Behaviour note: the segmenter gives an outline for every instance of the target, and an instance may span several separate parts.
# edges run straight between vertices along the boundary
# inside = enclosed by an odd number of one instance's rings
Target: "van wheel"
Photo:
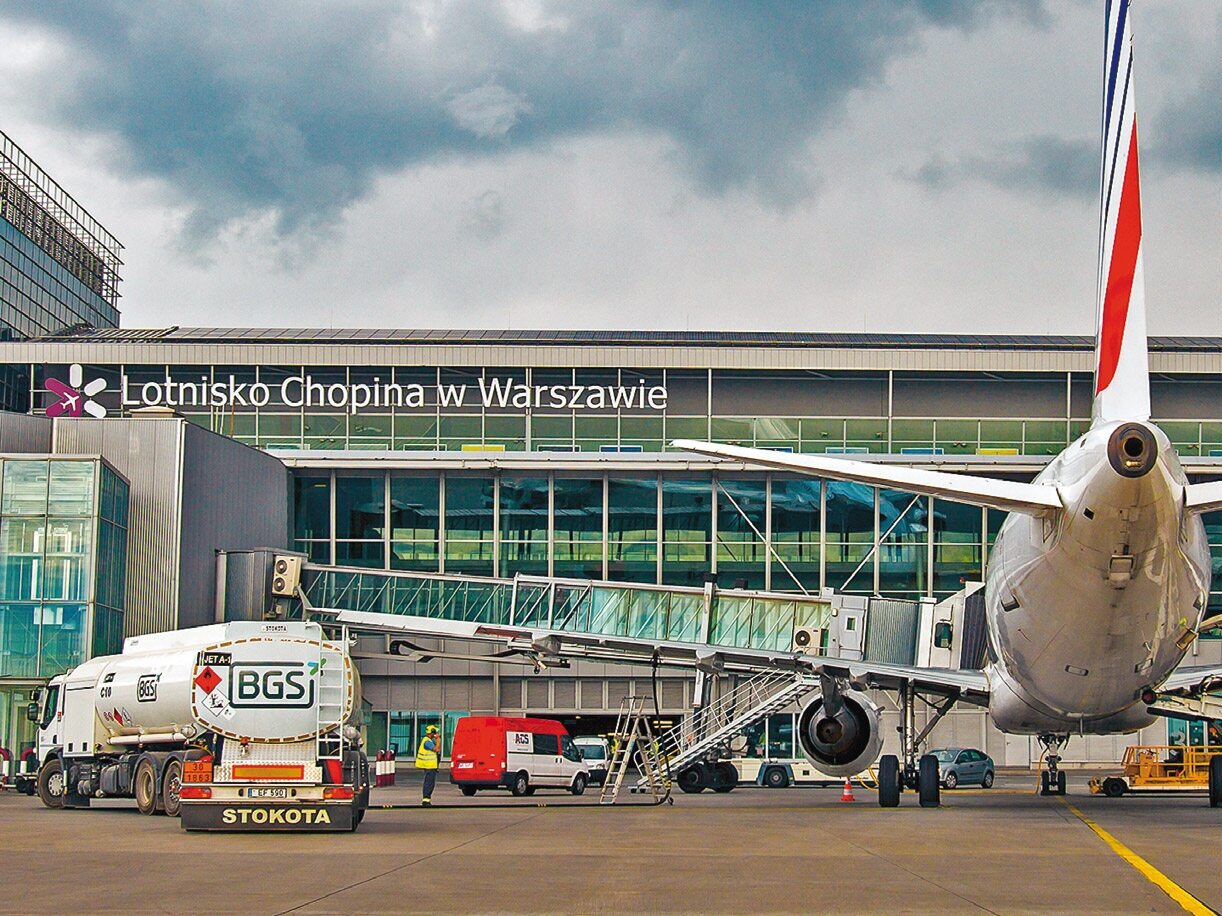
[[[575,778],[570,790],[573,795],[580,796],[584,794],[586,788],[587,780],[585,774],[578,774]]]
[[[770,788],[786,788],[789,784],[789,779],[785,770],[780,767],[772,767],[767,770],[764,777],[764,785]]]
[[[469,797],[475,796],[478,788],[471,786],[462,786],[461,791],[464,796]]]
[[[46,808],[57,809],[62,809],[64,804],[64,779],[62,761],[58,758],[50,758],[38,772],[36,789],[40,799]]]
[[[162,806],[166,814],[171,817],[179,817],[181,810],[181,795],[183,766],[181,761],[175,758],[167,763],[164,771],[162,783]]]
[[[145,815],[152,815],[156,813],[158,792],[155,768],[153,761],[147,758],[142,758],[137,764],[134,776],[134,793],[138,810]]]
[[[529,776],[524,772],[517,773],[511,786],[511,794],[516,797],[522,797],[530,794]]]

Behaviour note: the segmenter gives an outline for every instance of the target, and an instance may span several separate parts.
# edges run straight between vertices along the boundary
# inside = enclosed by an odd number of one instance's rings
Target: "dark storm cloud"
[[[1157,122],[1159,136],[1165,139],[1158,146],[1159,157],[1170,167],[1214,173],[1222,173],[1222,121],[1219,117],[1219,101],[1222,97],[1222,67],[1215,62],[1215,71],[1197,87],[1182,98],[1172,102]]]
[[[1088,197],[1097,193],[1099,178],[1099,152],[1097,142],[1088,140],[1067,140],[1056,136],[1042,135],[1031,137],[997,150],[990,156],[971,155],[952,160],[939,155],[931,158],[914,170],[902,173],[903,177],[936,190],[941,190],[966,180],[982,181],[1004,190],[1043,193],[1057,197],[1070,196]]]
[[[345,4],[282,2],[194,4],[129,0],[72,4],[9,0],[0,18],[49,29],[67,42],[74,66],[60,75],[44,103],[62,123],[119,137],[124,158],[117,169],[167,180],[191,206],[194,233],[207,234],[236,216],[271,211],[284,231],[328,223],[379,175],[445,158],[498,155],[512,149],[596,131],[621,130],[665,135],[697,185],[712,193],[742,187],[781,207],[810,193],[810,174],[802,155],[805,140],[838,115],[847,93],[879,80],[889,59],[914,47],[924,27],[970,28],[1003,11],[1040,21],[1044,5],[1038,0],[899,0],[697,4],[640,1],[544,5],[542,22],[525,27],[498,5],[465,1],[407,6],[378,0]]]

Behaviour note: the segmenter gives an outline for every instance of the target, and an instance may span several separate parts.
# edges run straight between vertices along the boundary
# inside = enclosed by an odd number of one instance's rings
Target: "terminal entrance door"
[[[35,725],[27,720],[26,715],[27,704],[31,701],[33,687],[21,687],[19,688],[0,688],[0,746],[9,751],[13,762],[9,775],[15,771],[22,754],[26,749],[33,747],[36,736]]]

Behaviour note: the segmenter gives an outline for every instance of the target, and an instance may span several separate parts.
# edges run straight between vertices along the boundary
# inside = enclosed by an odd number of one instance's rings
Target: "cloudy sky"
[[[554,2],[543,0],[313,3],[5,0],[0,18],[0,125],[126,245],[122,306],[125,326],[200,325],[402,327],[766,329],[885,332],[1089,333],[1093,328],[1103,0],[814,0],[810,3]],[[1146,270],[1151,330],[1156,333],[1222,333],[1222,5],[1215,0],[1135,0],[1136,87],[1142,151]]]

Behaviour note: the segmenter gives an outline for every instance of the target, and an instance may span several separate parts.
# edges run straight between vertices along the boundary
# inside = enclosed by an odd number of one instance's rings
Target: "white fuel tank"
[[[345,645],[325,641],[317,624],[240,622],[129,638],[121,655],[92,659],[66,677],[68,691],[92,687],[96,715],[109,737],[180,734],[189,739],[207,731],[260,744],[303,741],[336,728],[359,706],[359,682]]]

